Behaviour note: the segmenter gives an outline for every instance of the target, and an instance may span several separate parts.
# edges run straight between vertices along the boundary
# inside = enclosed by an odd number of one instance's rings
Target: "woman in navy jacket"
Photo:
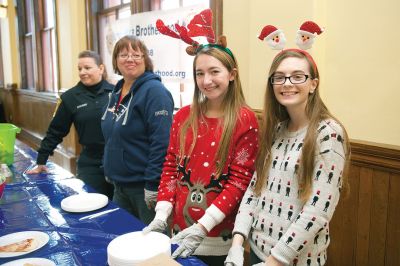
[[[134,36],[125,36],[116,43],[112,58],[114,71],[124,77],[116,85],[107,105],[102,118],[102,130],[106,141],[104,159],[105,174],[115,187],[113,201],[133,214],[147,224],[151,222],[154,217],[154,207],[163,164],[169,140],[169,131],[172,123],[173,101],[171,94],[163,85],[159,76],[153,73],[153,65],[148,53],[148,50],[143,42]]]

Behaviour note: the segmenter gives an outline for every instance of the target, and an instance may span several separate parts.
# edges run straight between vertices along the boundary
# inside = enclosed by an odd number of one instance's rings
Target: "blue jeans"
[[[139,183],[134,185],[132,184],[125,185],[121,184],[114,184],[114,189],[113,202],[123,208],[146,224],[148,224],[154,219],[155,215],[155,209],[148,209],[148,208],[144,200],[144,183]]]

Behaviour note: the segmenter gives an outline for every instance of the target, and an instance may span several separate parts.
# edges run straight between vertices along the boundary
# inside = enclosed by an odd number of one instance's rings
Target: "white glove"
[[[259,262],[261,263],[254,264],[251,266],[266,266],[265,262]]]
[[[224,264],[226,266],[242,266],[244,262],[244,248],[240,245],[235,245],[230,248]]]
[[[151,223],[142,230],[143,233],[146,234],[152,231],[164,233],[167,227],[167,223],[166,222],[159,219],[154,219]]]
[[[145,189],[144,190],[144,199],[147,206],[150,209],[154,208],[157,202],[157,198],[158,192],[156,191],[152,191]]]
[[[185,229],[172,238],[172,243],[176,244],[180,245],[179,246],[172,255],[172,258],[176,259],[174,258],[180,257],[185,258],[189,256],[194,253],[194,252],[201,243],[206,236],[206,232],[203,230],[199,224],[193,224],[193,225]]]

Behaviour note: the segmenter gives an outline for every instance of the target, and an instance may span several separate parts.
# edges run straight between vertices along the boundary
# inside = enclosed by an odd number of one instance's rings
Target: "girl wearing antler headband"
[[[324,265],[327,259],[327,248],[329,244],[329,224],[341,194],[341,190],[347,188],[347,164],[350,154],[347,133],[342,124],[330,113],[320,97],[319,90],[319,75],[317,67],[310,54],[300,49],[288,49],[282,51],[274,58],[269,73],[263,113],[263,119],[260,135],[260,148],[256,163],[256,173],[243,198],[235,223],[233,244],[226,261],[225,265],[243,265],[243,240],[248,238],[251,249],[251,264],[264,265]]]
[[[231,244],[234,219],[237,212],[238,205],[248,185],[254,170],[254,162],[258,146],[258,125],[255,115],[246,104],[244,98],[240,81],[237,63],[231,51],[226,48],[226,41],[219,44],[205,45],[197,48],[193,64],[193,72],[195,83],[195,90],[192,105],[184,107],[175,115],[171,132],[170,142],[164,166],[160,184],[155,219],[144,231],[164,231],[167,226],[166,220],[172,213],[172,222],[171,226],[175,235],[172,241],[179,245],[178,249],[173,253],[173,257],[185,257],[195,254],[208,265],[223,265],[225,259]]]
[[[206,47],[197,52],[193,65],[195,84],[195,91],[192,105],[182,108],[175,116],[172,128],[169,148],[161,179],[155,220],[151,223],[148,230],[164,230],[166,226],[165,221],[172,212],[172,228],[174,233],[178,233],[172,240],[180,245],[172,257],[186,257],[193,253],[209,265],[222,265],[231,244],[231,232],[239,203],[250,180],[254,169],[254,161],[258,146],[257,139],[257,120],[253,112],[247,107],[243,95],[236,62],[230,55],[216,47]]]

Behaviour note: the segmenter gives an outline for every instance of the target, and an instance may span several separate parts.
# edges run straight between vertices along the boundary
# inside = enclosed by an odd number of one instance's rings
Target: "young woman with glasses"
[[[274,59],[270,69],[260,133],[260,147],[256,162],[256,173],[242,200],[235,223],[233,244],[224,265],[243,265],[243,251],[242,244],[247,238],[251,246],[250,260],[252,265],[324,265],[327,259],[327,248],[329,244],[329,224],[343,190],[347,188],[347,164],[350,154],[347,134],[342,124],[330,113],[320,97],[319,90],[319,73],[313,58],[306,51],[295,49],[281,51]]]

